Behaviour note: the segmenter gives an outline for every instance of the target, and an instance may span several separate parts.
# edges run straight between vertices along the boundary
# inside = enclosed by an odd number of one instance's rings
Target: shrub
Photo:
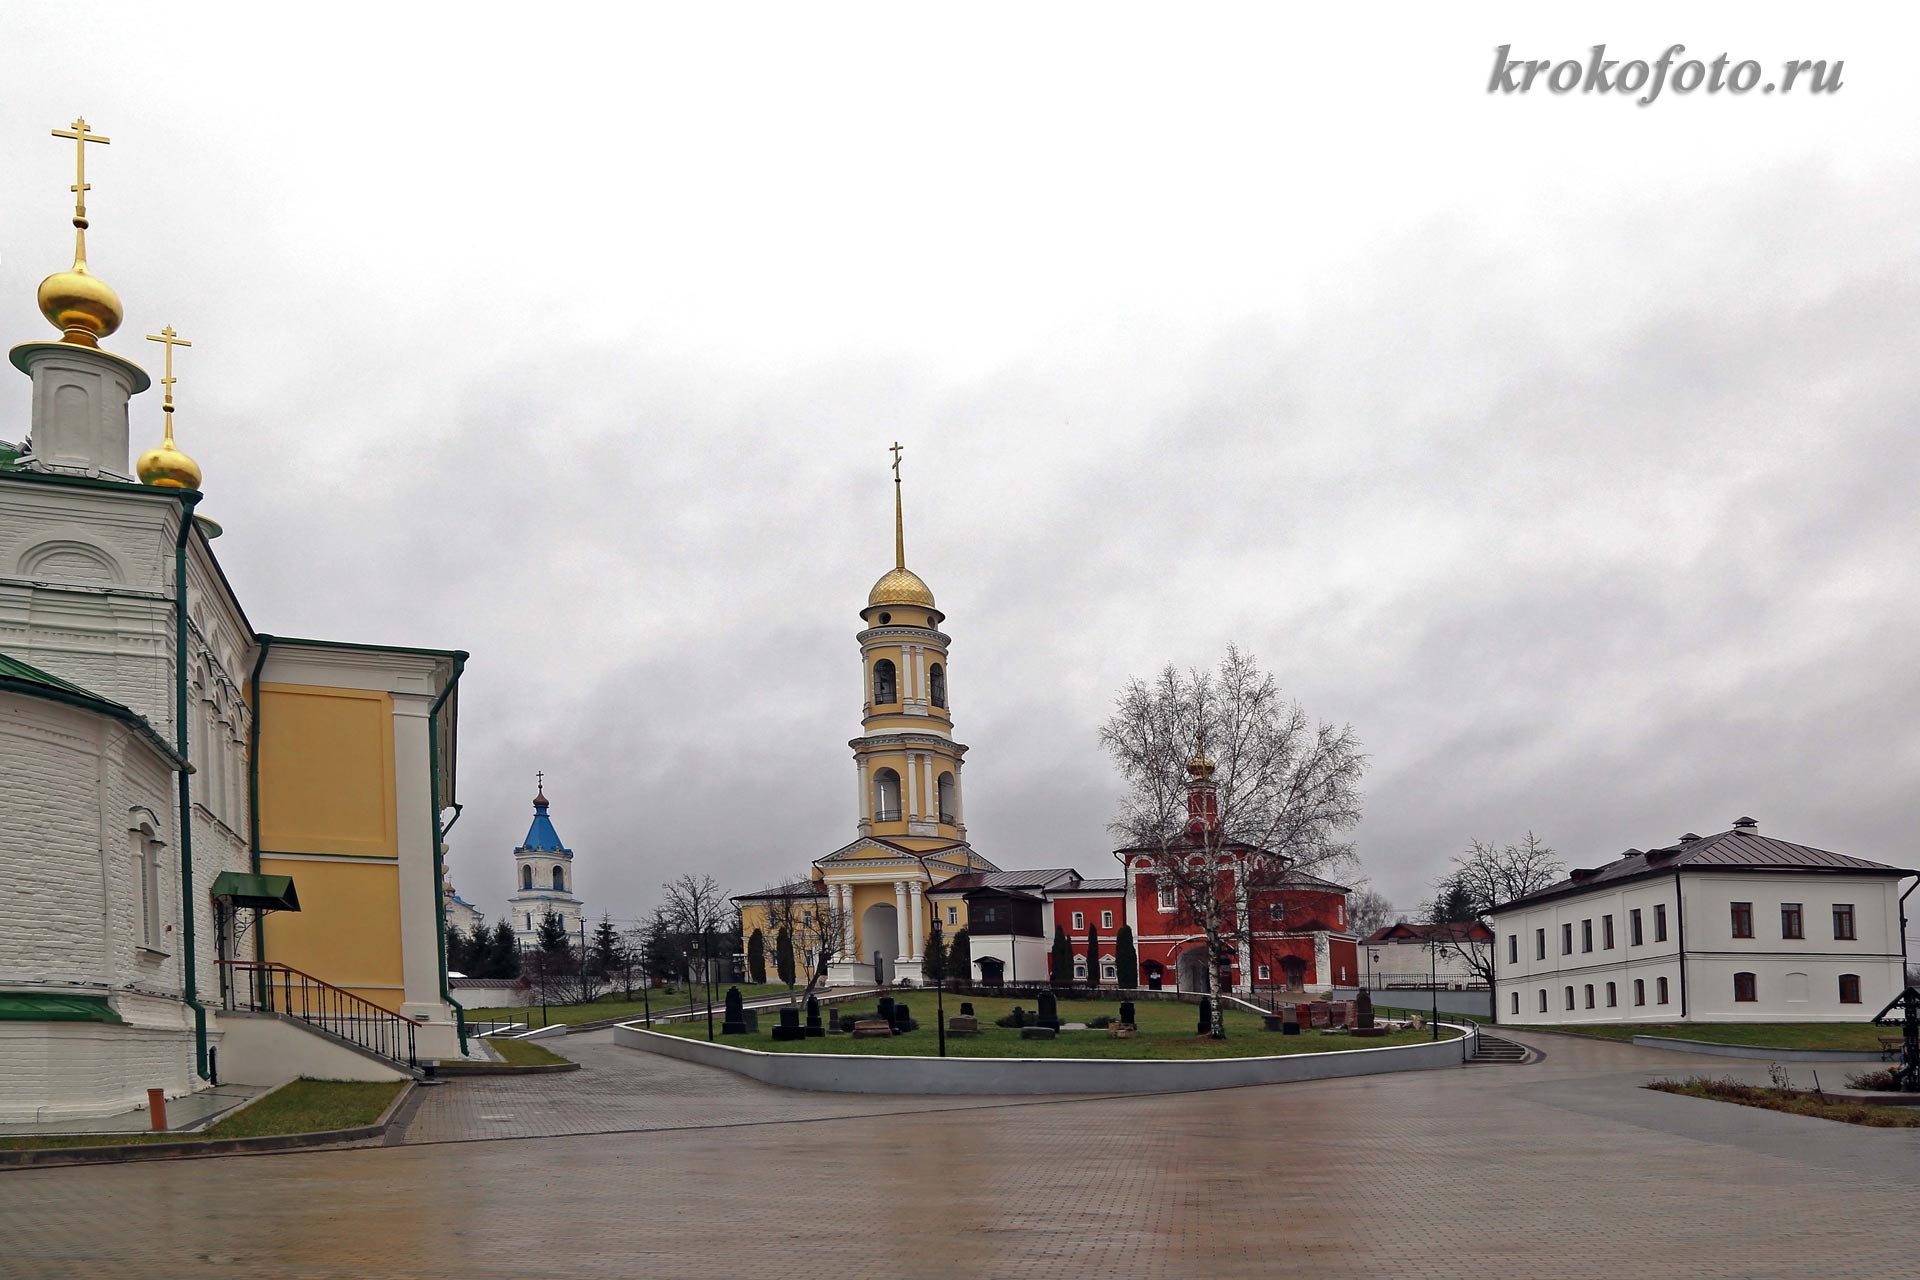
[[[1847,1084],[1849,1088],[1874,1091],[1895,1091],[1898,1086],[1898,1074],[1893,1068],[1884,1068],[1847,1076]]]
[[[1124,989],[1134,989],[1139,987],[1138,957],[1131,926],[1122,925],[1116,937],[1115,948],[1116,978],[1118,986]]]
[[[1089,1020],[1086,1025],[1092,1029],[1104,1029],[1110,1026],[1115,1021],[1111,1015],[1100,1015]]]

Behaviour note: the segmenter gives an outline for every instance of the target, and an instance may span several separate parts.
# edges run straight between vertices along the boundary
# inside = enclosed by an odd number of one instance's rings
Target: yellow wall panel
[[[292,967],[334,985],[352,990],[382,1007],[397,1011],[403,999],[401,990],[379,990],[385,986],[399,987],[403,982],[398,863],[385,861],[343,862],[264,857],[261,864],[262,873],[292,876],[303,910],[270,914],[263,921],[265,959]]]
[[[262,849],[272,851],[395,857],[398,849],[391,695],[379,691],[270,684],[261,686],[259,766],[259,808]]]

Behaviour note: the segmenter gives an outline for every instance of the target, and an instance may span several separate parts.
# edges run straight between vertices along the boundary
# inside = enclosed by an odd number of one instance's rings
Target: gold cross
[[[892,468],[896,482],[900,480],[900,465],[903,448],[897,441],[889,449],[894,455]]]
[[[164,396],[164,407],[171,413],[172,401],[171,389],[176,380],[172,373],[173,348],[177,346],[190,347],[192,342],[178,337],[176,331],[169,326],[163,328],[160,335],[147,335],[147,340],[163,343],[166,351],[165,362],[165,373],[162,380]]]
[[[76,195],[74,225],[84,230],[87,225],[84,201],[86,191],[91,189],[85,178],[85,154],[84,147],[87,143],[110,144],[109,138],[92,133],[83,118],[77,118],[69,130],[53,130],[52,136],[74,140],[76,144],[76,183],[70,188]]]

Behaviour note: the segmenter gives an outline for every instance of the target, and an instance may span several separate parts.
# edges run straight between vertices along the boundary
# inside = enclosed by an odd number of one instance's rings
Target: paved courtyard
[[[1868,1130],[1644,1091],[1645,1078],[1696,1069],[1758,1077],[1765,1067],[1551,1036],[1521,1037],[1548,1055],[1536,1063],[1174,1095],[1053,1100],[903,1099],[797,1094],[613,1046],[604,1031],[556,1042],[587,1069],[562,1076],[462,1080],[428,1092],[395,1142],[351,1150],[0,1174],[0,1276],[830,1277],[1441,1276],[1910,1277],[1920,1272],[1920,1131]]]

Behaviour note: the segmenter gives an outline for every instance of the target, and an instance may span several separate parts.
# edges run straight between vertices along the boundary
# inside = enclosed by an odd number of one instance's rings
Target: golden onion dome
[[[162,444],[141,454],[136,465],[136,473],[142,483],[153,487],[197,490],[201,487],[202,473],[197,463],[174,445],[170,433]]]
[[[123,316],[122,304],[115,291],[80,263],[72,269],[55,273],[42,280],[38,290],[38,305],[48,321],[63,332],[63,341],[97,348],[100,339],[112,333],[120,326]]]
[[[1195,756],[1188,762],[1187,769],[1195,781],[1204,782],[1211,779],[1216,769],[1216,763],[1203,753]]]
[[[885,605],[911,605],[929,608],[935,607],[935,600],[930,589],[919,576],[904,567],[897,567],[890,570],[878,580],[869,595],[869,607]]]

